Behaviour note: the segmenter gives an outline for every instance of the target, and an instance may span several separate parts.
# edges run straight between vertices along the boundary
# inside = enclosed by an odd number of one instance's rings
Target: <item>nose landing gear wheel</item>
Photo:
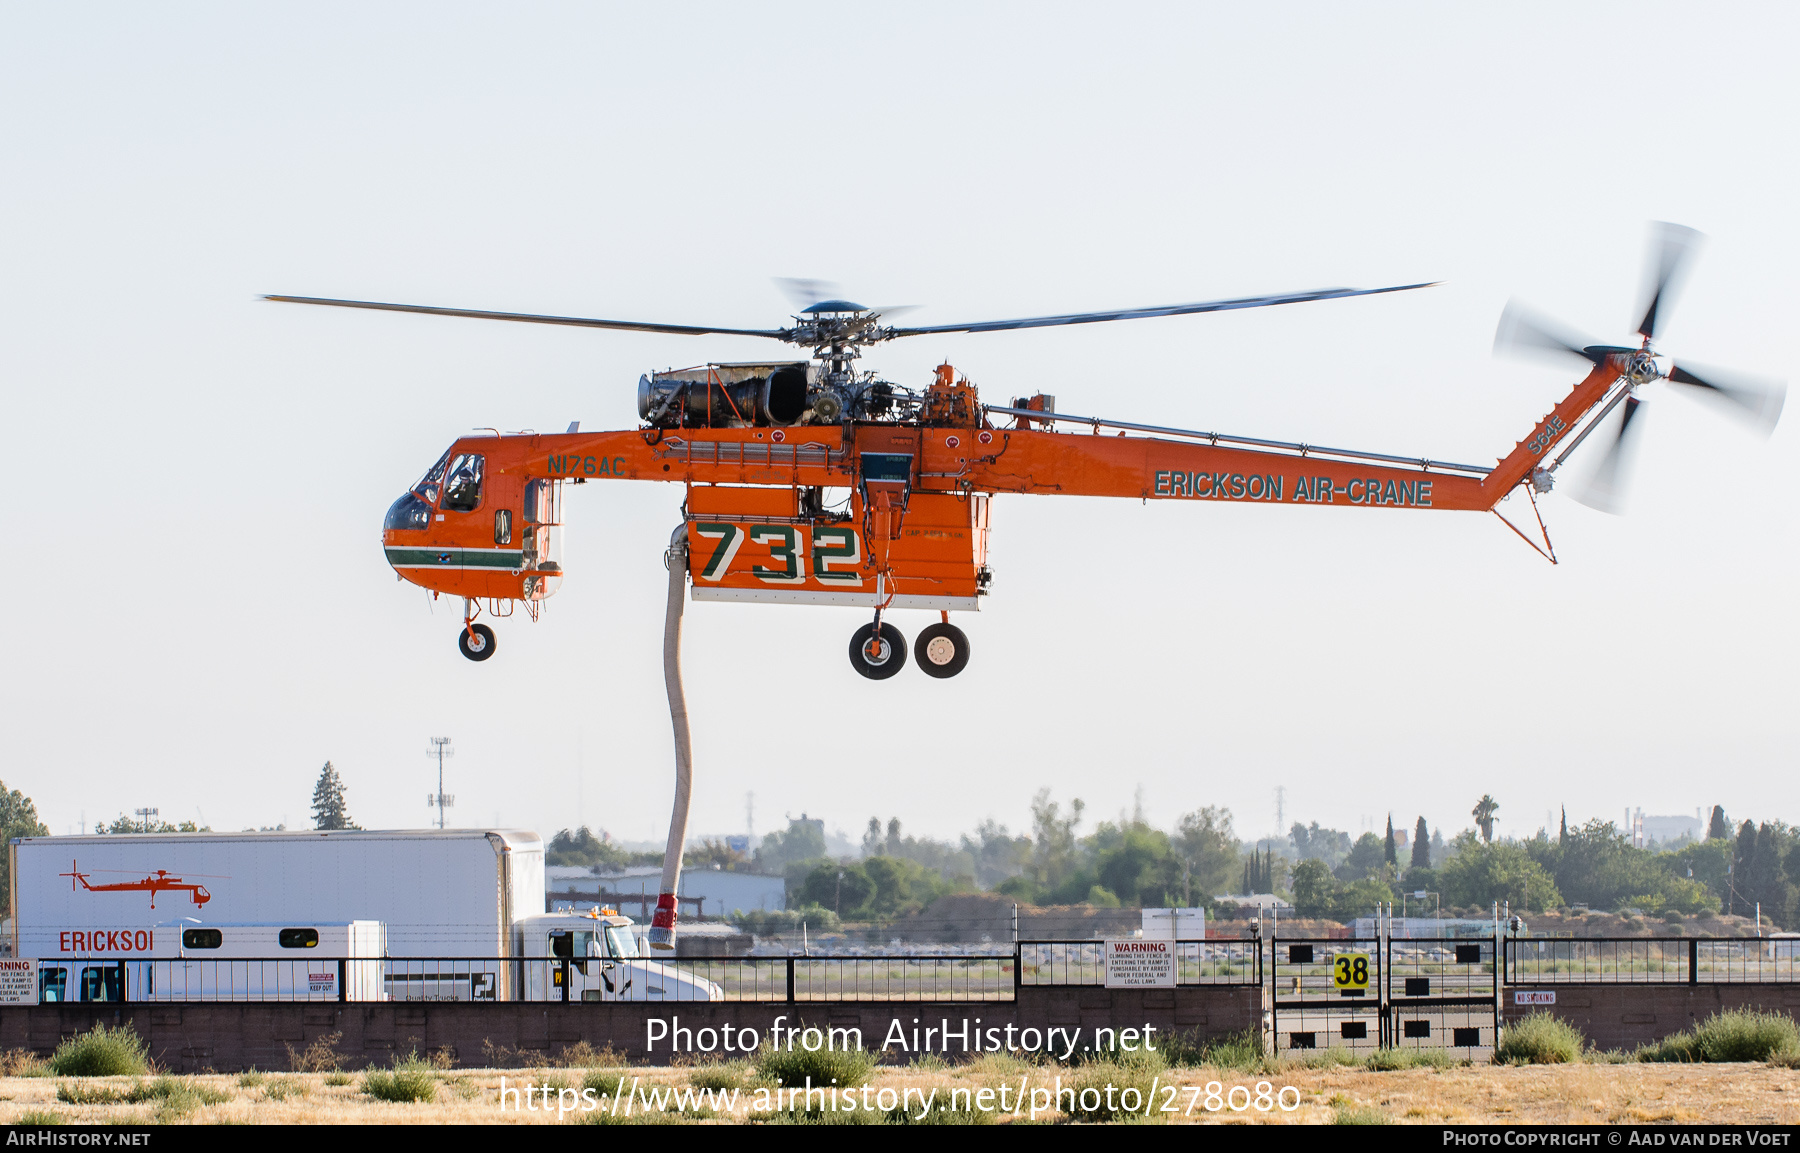
[[[892,624],[882,623],[878,637],[873,623],[861,627],[852,636],[849,648],[850,661],[857,672],[870,679],[886,679],[896,674],[906,663],[907,647],[904,636]]]
[[[920,632],[915,641],[914,652],[916,663],[928,675],[941,679],[955,676],[965,668],[969,657],[969,642],[962,630],[946,622],[929,626]]]
[[[491,628],[482,624],[474,624],[465,628],[459,635],[459,649],[465,657],[473,661],[484,661],[492,655],[496,646],[495,636]]]

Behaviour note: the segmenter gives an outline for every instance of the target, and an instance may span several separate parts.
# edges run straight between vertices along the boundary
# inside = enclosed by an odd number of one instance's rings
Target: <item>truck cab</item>
[[[524,960],[522,999],[533,1001],[716,1001],[725,999],[720,985],[670,965],[641,957],[633,920],[607,910],[597,910],[584,914],[547,914],[523,918],[515,923],[515,954]]]

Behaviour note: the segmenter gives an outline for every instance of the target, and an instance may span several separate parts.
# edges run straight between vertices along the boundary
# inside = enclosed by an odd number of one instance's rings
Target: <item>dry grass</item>
[[[1158,1070],[1120,1066],[1112,1084],[1176,1084],[1179,1109],[1203,1098],[1209,1080],[1254,1091],[1258,1081],[1299,1091],[1298,1108],[1155,1114],[1149,1121],[1330,1124],[1382,1120],[1395,1124],[1800,1123],[1800,1072],[1778,1064],[1585,1064],[1425,1067],[1380,1072],[1361,1066],[1286,1064],[1251,1073],[1215,1066]],[[777,1117],[751,1112],[762,1084],[744,1062],[736,1102],[727,1113],[715,1098],[682,1102],[671,1094],[699,1092],[696,1083],[726,1069],[642,1067],[612,1072],[595,1100],[607,1099],[623,1078],[626,1094],[665,1094],[647,1118],[640,1103],[629,1118],[580,1111],[587,1077],[566,1068],[498,1069],[432,1072],[444,1090],[431,1103],[378,1101],[363,1092],[360,1079],[319,1072],[273,1075],[250,1087],[227,1075],[172,1078],[105,1077],[66,1079],[10,1076],[0,1080],[0,1124],[52,1113],[69,1124],[178,1122],[284,1124],[379,1123],[570,1123],[578,1120],[685,1124],[761,1120],[820,1124],[846,1120],[803,1108]],[[950,1092],[1009,1087],[1008,1107],[1022,1079],[1028,1090],[1105,1084],[1108,1062],[1093,1062],[1074,1068],[995,1059],[934,1070],[878,1065],[868,1082],[877,1090],[938,1092],[936,1110],[948,1107]],[[550,1109],[498,1108],[502,1078],[508,1087],[552,1085]],[[893,1123],[891,1111],[877,1107],[852,1123]],[[1094,1120],[1107,1113],[1125,1120],[1123,1109],[1076,1109]],[[996,1124],[1030,1119],[995,1111],[984,1115]],[[1061,1112],[1039,1113],[1039,1120],[1068,1120]],[[964,1096],[958,1111],[978,1112]],[[716,1087],[729,1093],[726,1075]]]

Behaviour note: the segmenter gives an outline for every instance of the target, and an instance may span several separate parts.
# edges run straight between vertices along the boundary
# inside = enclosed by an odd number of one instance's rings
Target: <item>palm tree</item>
[[[1494,816],[1500,806],[1489,794],[1484,794],[1472,811],[1472,815],[1481,831],[1485,842],[1492,843]]]

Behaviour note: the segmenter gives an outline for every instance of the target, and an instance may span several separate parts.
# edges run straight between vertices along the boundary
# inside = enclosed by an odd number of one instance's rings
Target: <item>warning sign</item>
[[[1556,992],[1552,990],[1544,990],[1540,991],[1516,991],[1514,995],[1516,1005],[1550,1005],[1556,1003]]]
[[[1109,988],[1133,988],[1174,987],[1176,983],[1176,946],[1172,940],[1105,939],[1105,985]]]
[[[335,970],[323,972],[309,971],[308,976],[309,992],[313,994],[327,994],[334,995],[338,992],[337,981],[337,974]]]
[[[33,1005],[39,1002],[37,983],[37,963],[34,959],[16,958],[0,959],[0,1005]]]

